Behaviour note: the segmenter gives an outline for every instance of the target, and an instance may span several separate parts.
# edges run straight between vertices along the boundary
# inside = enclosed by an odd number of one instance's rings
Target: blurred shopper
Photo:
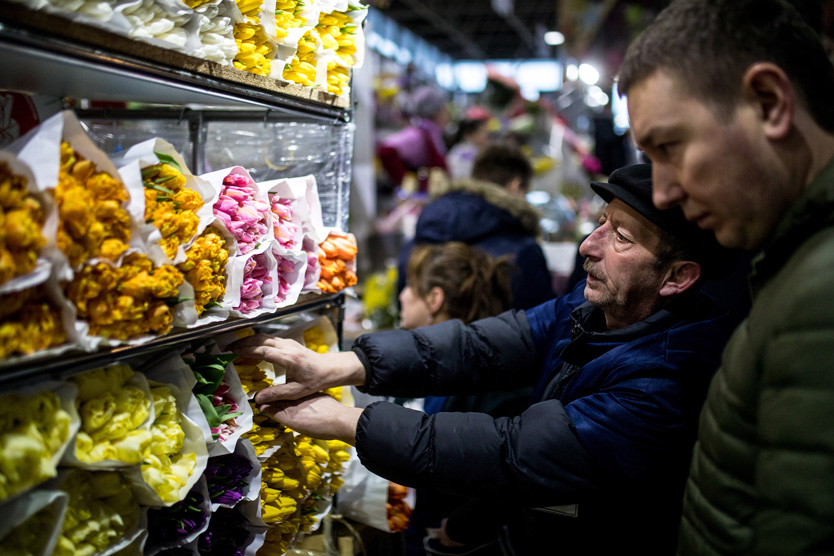
[[[750,278],[753,300],[749,318],[741,324],[728,345],[704,407],[684,502],[679,548],[681,554],[823,554],[834,550],[834,380],[834,331],[834,102],[834,69],[818,36],[791,5],[780,0],[676,0],[630,46],[621,69],[620,90],[627,94],[631,125],[637,143],[653,161],[654,201],[660,207],[680,206],[687,218],[714,233],[722,245],[758,251]]]
[[[483,150],[475,160],[471,179],[454,180],[447,188],[436,192],[437,197],[424,207],[417,222],[414,239],[406,244],[401,252],[398,267],[398,291],[405,287],[406,264],[413,245],[445,243],[451,241],[458,241],[481,248],[492,256],[509,255],[511,261],[518,269],[512,280],[513,307],[520,309],[530,308],[554,297],[552,278],[538,239],[540,232],[538,211],[524,199],[533,174],[532,166],[526,156],[519,150],[501,145],[491,145]]]
[[[480,507],[456,528],[450,518],[444,531],[446,540],[475,546],[506,523],[502,540],[513,546],[516,554],[668,554],[674,551],[682,493],[696,431],[697,415],[730,330],[725,324],[726,312],[697,291],[699,283],[729,270],[724,251],[714,243],[714,236],[685,221],[681,210],[660,211],[651,204],[650,167],[641,164],[614,172],[607,183],[593,183],[593,188],[609,202],[599,227],[582,245],[589,279],[570,293],[527,311],[511,311],[467,325],[455,320],[411,330],[398,330],[360,336],[351,352],[318,354],[293,341],[259,334],[239,342],[232,348],[245,356],[263,358],[286,368],[288,381],[257,393],[260,411],[300,432],[318,438],[338,438],[356,445],[358,457],[373,473],[419,489],[429,487],[481,500]],[[345,406],[318,391],[335,385],[355,385],[373,394],[418,396],[491,391],[536,385],[529,407],[519,416],[496,418],[480,413],[439,413],[431,416],[382,401],[362,409]]]
[[[488,117],[464,118],[459,124],[451,143],[447,158],[447,163],[451,179],[464,179],[472,177],[472,170],[476,157],[484,148],[490,144],[491,136]]]
[[[444,140],[444,130],[451,120],[451,114],[448,108],[449,100],[444,92],[431,86],[425,86],[418,89],[409,100],[407,110],[410,117],[410,125],[384,138],[378,148],[378,154],[381,165],[395,186],[400,186],[408,174],[414,176],[418,183],[418,190],[425,193],[428,189],[430,175],[433,168],[447,174],[446,147]]]

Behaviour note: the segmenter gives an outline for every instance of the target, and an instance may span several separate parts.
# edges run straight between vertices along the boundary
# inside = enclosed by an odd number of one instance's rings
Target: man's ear
[[[789,77],[779,66],[768,62],[759,62],[750,66],[744,74],[742,84],[745,97],[757,105],[765,134],[770,139],[782,139],[789,133],[794,122],[795,100],[794,90]]]
[[[667,296],[676,295],[684,292],[691,288],[701,277],[702,271],[700,265],[692,261],[677,261],[668,269],[666,277],[659,292],[661,296]]]
[[[445,302],[445,292],[438,286],[433,286],[426,297],[426,301],[432,315],[433,316],[438,314],[444,306]]]
[[[514,195],[519,195],[523,194],[522,188],[523,182],[522,178],[518,177],[513,177],[507,184],[505,189]]]

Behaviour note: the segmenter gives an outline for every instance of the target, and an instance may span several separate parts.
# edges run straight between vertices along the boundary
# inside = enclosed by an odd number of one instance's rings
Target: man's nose
[[[579,246],[579,253],[584,257],[598,257],[599,251],[599,243],[601,235],[603,232],[602,228],[606,225],[603,224],[595,229]]]
[[[653,164],[652,169],[652,199],[655,206],[661,209],[667,209],[682,203],[685,196],[683,190],[677,182],[673,171],[663,165]]]

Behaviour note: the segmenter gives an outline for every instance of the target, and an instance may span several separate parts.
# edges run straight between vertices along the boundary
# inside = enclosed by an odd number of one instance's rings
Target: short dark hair
[[[820,37],[791,4],[782,0],[674,0],[643,32],[628,49],[619,74],[619,93],[626,95],[633,86],[661,69],[685,83],[692,97],[708,105],[719,118],[728,119],[738,98],[742,75],[753,63],[766,61],[776,64],[789,76],[798,96],[819,126],[834,132],[834,67],[827,56]]]
[[[457,318],[467,323],[503,312],[510,308],[512,300],[510,277],[515,269],[508,257],[494,258],[477,248],[458,241],[435,245],[417,245],[410,254],[406,274],[406,283],[420,298],[425,298],[434,287],[440,287],[445,297],[443,309],[450,318]]]
[[[519,148],[498,144],[493,144],[484,148],[474,160],[471,175],[473,179],[488,181],[506,187],[510,184],[513,179],[518,178],[522,179],[522,188],[527,190],[533,175],[533,168],[527,156]]]

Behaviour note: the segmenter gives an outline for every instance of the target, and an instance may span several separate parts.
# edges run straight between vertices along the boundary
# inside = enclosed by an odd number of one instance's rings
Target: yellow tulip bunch
[[[282,556],[288,551],[289,547],[299,530],[300,523],[298,519],[293,519],[276,524],[267,530],[264,539],[264,544],[257,551],[256,556]]]
[[[145,191],[145,220],[155,226],[162,234],[161,246],[166,255],[172,259],[176,256],[179,245],[190,241],[196,232],[199,224],[199,216],[195,213],[204,205],[200,193],[186,186],[186,179],[179,168],[170,163],[161,163],[141,169]]]
[[[56,466],[51,460],[69,438],[71,415],[62,409],[57,395],[50,391],[43,391],[30,396],[25,396],[15,393],[4,395],[0,400],[0,464],[0,501],[19,493],[56,475]]]
[[[269,449],[279,444],[282,440],[282,434],[285,429],[258,412],[254,403],[250,403],[253,411],[253,424],[250,430],[240,436],[251,441],[254,451],[257,456],[262,456]]]
[[[236,23],[234,29],[234,35],[238,48],[238,53],[234,59],[233,64],[235,68],[259,75],[269,76],[271,67],[271,61],[268,57],[273,51],[274,47],[270,43],[264,27],[260,23],[260,11],[262,0],[236,0],[237,6],[243,15],[245,21]]]
[[[38,286],[33,288],[0,296],[0,359],[16,354],[29,354],[63,344],[67,339],[59,311],[48,298],[44,286]]]
[[[301,15],[306,6],[305,0],[278,0],[276,3],[275,17],[276,27],[276,37],[279,41],[286,38],[289,29],[301,27],[304,23],[304,19]]]
[[[295,54],[290,63],[286,64],[283,71],[283,78],[287,80],[311,87],[315,85],[316,77],[316,62],[315,57],[319,39],[315,28],[306,32],[299,40]]]
[[[127,249],[130,238],[130,214],[121,206],[129,197],[128,191],[118,178],[97,170],[95,164],[75,152],[67,142],[61,142],[61,161],[58,184],[54,191],[59,217],[57,240],[58,247],[66,254],[74,269],[86,260],[95,257],[115,261]]]
[[[263,463],[261,498],[262,520],[273,526],[267,531],[264,544],[257,552],[257,556],[270,556],[284,554],[292,541],[300,526],[299,505],[308,492],[304,484],[304,469],[293,449],[292,433],[286,432],[283,436],[281,448]]]
[[[226,284],[226,265],[229,259],[229,252],[224,238],[219,234],[207,228],[186,251],[187,260],[176,267],[184,274],[185,280],[194,287],[195,297],[195,307],[198,314],[202,314],[208,307],[222,299],[225,294]]]
[[[0,162],[0,285],[16,277],[29,273],[35,268],[39,251],[45,242],[42,232],[45,216],[42,205],[38,199],[27,191],[27,179],[23,176],[13,173],[6,162]]]
[[[123,260],[121,267],[113,267],[105,263],[83,266],[65,288],[67,296],[76,306],[79,318],[90,323],[90,333],[110,338],[125,339],[150,333],[163,334],[170,330],[174,315],[168,303],[176,300],[179,286],[183,284],[184,277],[181,271],[169,264],[155,267],[145,254],[132,253]]]
[[[101,552],[117,543],[128,533],[137,526],[140,510],[129,486],[119,473],[114,471],[91,472],[80,470],[73,470],[62,482],[60,488],[69,494],[69,501],[64,520],[62,531],[53,554],[57,556],[92,556]]]
[[[334,11],[328,14],[321,14],[316,28],[325,49],[334,51],[341,63],[334,61],[327,62],[327,90],[333,94],[340,95],[344,93],[350,79],[349,68],[356,64],[356,37],[357,25],[353,23],[353,19],[345,12]]]
[[[264,370],[258,366],[256,361],[239,359],[234,362],[235,368],[239,376],[244,391],[250,396],[254,393],[271,385]]]
[[[92,463],[108,460],[120,461],[130,465],[141,464],[149,448],[152,438],[151,432],[140,428],[150,414],[150,401],[145,392],[136,386],[128,384],[134,373],[128,365],[120,364],[101,369],[95,369],[70,378],[78,387],[76,403],[81,420],[81,428],[76,437],[75,456],[81,463]]]
[[[196,468],[196,453],[182,453],[185,434],[181,426],[180,412],[171,390],[165,384],[153,384],[151,390],[155,413],[155,418],[150,431],[152,437],[147,452],[142,460],[141,473],[146,483],[152,487],[166,506],[181,501],[180,491],[187,483]]]

